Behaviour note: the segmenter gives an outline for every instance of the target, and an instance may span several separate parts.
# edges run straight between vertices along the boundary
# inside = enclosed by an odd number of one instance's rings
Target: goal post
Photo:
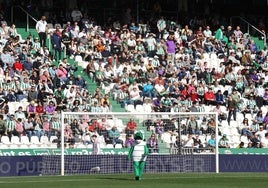
[[[140,113],[118,112],[99,113],[79,112],[62,112],[60,120],[61,122],[60,151],[60,156],[54,156],[53,159],[60,160],[60,169],[55,171],[59,172],[62,176],[67,174],[100,173],[121,173],[132,172],[131,165],[125,160],[129,149],[126,140],[133,139],[133,130],[127,129],[127,125],[132,123],[136,124],[136,130],[142,130],[145,136],[144,140],[149,143],[152,135],[156,136],[158,143],[156,147],[151,149],[145,171],[150,173],[163,172],[219,172],[218,129],[218,114],[213,112],[205,113],[200,112],[196,113],[189,112],[185,113]],[[92,141],[91,139],[93,134],[97,135],[100,152],[96,155],[92,155]],[[119,132],[119,138],[109,138],[109,132],[114,128]],[[215,134],[215,147],[209,146],[207,141]],[[71,129],[73,136],[72,141],[66,137],[66,129]],[[209,125],[210,121],[214,121],[214,125]],[[76,165],[70,166],[71,160]],[[45,169],[49,172],[54,171],[50,169]],[[76,120],[77,124],[73,125]],[[200,143],[195,140],[199,139]]]

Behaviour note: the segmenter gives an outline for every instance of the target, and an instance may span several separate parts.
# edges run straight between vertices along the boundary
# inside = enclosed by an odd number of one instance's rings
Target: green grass
[[[210,187],[217,188],[222,188],[226,187],[231,188],[242,187],[240,188],[255,187],[264,187],[268,185],[268,173],[225,173],[217,174],[211,173],[180,174],[173,174],[166,173],[164,174],[144,174],[143,179],[139,181],[134,180],[134,174],[101,175],[94,175],[72,176],[51,176],[29,177],[12,177],[6,178],[4,177],[0,178],[0,188],[32,188],[36,187],[41,188],[82,188],[86,187],[88,188],[92,187],[101,188],[174,188],[192,188],[190,187],[199,188],[206,188]]]

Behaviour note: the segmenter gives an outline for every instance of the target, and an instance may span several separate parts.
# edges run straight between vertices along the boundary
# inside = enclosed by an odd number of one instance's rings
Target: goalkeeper
[[[133,165],[135,177],[136,180],[141,180],[142,175],[145,167],[147,157],[149,152],[145,141],[143,141],[144,138],[142,132],[138,131],[140,132],[136,132],[134,136],[135,141],[130,150],[128,155],[128,159],[129,161],[132,156],[133,160]]]

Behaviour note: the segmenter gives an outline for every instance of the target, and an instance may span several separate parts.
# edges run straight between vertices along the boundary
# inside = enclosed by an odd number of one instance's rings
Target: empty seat
[[[144,110],[143,105],[136,105],[136,111],[139,112],[144,112]]]
[[[129,112],[134,112],[135,110],[134,105],[130,104],[129,103],[126,107],[126,111]]]
[[[1,143],[6,144],[11,144],[11,143],[8,136],[2,136],[1,139]]]
[[[41,136],[40,141],[41,144],[49,144],[49,138],[46,136]]]
[[[59,27],[60,30],[62,28],[61,25],[62,24],[57,23],[55,23],[54,28]]]
[[[49,29],[53,29],[54,27],[52,23],[47,23],[47,28]]]
[[[87,148],[87,146],[81,143],[79,143],[74,146],[77,148],[83,149]]]
[[[31,138],[30,143],[33,144],[40,145],[39,137],[37,136],[31,136]]]
[[[119,149],[122,148],[122,144],[117,144],[116,143],[115,148]]]
[[[58,137],[56,136],[51,136],[50,139],[51,144],[52,143],[56,141],[57,139],[58,141]]]
[[[106,148],[111,149],[115,148],[114,147],[113,144],[108,144],[107,143]]]
[[[20,139],[18,136],[12,136],[11,139],[11,143],[14,144],[20,145],[21,144]]]
[[[28,136],[21,136],[21,144],[28,144],[29,146],[30,142]]]

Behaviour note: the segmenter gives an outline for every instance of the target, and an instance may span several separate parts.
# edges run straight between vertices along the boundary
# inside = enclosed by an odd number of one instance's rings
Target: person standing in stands
[[[41,20],[39,20],[36,24],[36,30],[39,36],[40,42],[41,47],[45,47],[46,46],[47,30],[47,25],[46,18],[47,17],[43,16],[42,15]]]
[[[61,60],[61,53],[62,49],[61,45],[62,39],[62,35],[59,27],[56,27],[56,29],[52,35],[51,38],[52,48],[53,46],[54,52],[53,57],[56,61]]]

